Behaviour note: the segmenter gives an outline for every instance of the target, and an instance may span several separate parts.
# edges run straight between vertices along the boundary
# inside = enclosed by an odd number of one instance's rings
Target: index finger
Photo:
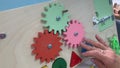
[[[98,50],[90,50],[92,51],[88,51],[84,53],[82,53],[82,55],[88,57],[92,57],[98,59],[103,62],[105,62],[107,61],[102,59],[106,59],[105,55],[101,52]]]

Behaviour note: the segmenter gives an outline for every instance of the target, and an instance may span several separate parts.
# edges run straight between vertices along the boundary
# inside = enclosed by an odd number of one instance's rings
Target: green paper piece
[[[105,17],[106,16],[111,16],[113,15],[112,4],[111,5],[110,0],[94,0],[94,3],[96,16],[99,20]],[[99,23],[98,25],[99,31],[102,31],[108,28],[113,25],[113,21],[114,22],[112,17],[111,18],[102,23]]]
[[[117,36],[114,35],[112,38],[109,38],[110,46],[116,53],[116,54],[120,55],[120,47]]]
[[[56,59],[52,65],[52,68],[67,68],[67,64],[65,60],[63,58],[60,58]]]
[[[41,19],[45,21],[46,21],[45,27],[49,26],[47,27],[49,27],[49,31],[50,31],[54,30],[54,34],[56,34],[58,31],[60,35],[61,33],[62,35],[62,31],[65,31],[65,27],[68,25],[67,22],[70,21],[69,16],[70,16],[68,12],[64,12],[63,14],[63,11],[67,10],[65,9],[64,8],[64,7],[58,3],[51,3],[50,5],[45,7],[45,11],[42,13],[46,16],[45,17]]]

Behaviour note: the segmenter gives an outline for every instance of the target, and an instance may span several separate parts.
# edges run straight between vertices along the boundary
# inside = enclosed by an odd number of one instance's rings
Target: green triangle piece
[[[63,58],[60,58],[56,59],[52,65],[52,68],[67,68],[67,64],[65,60]]]
[[[112,3],[111,5],[110,0],[94,0],[94,4],[96,16],[99,20],[105,18],[106,16],[110,16],[110,18],[101,23],[98,24],[98,27],[99,31],[102,31],[108,28],[113,25],[114,20],[113,19],[112,14],[113,16]]]

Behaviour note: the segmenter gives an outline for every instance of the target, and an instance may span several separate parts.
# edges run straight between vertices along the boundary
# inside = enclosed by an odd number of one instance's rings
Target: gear
[[[67,42],[65,43],[71,47],[77,47],[82,41],[84,37],[84,29],[81,23],[80,23],[76,20],[72,20],[69,22],[69,26],[67,27],[66,28],[67,31],[63,33],[65,37],[64,36],[64,40]]]
[[[36,43],[32,44],[32,47],[34,47],[34,51],[33,49],[32,54],[36,54],[36,58],[35,56],[36,59],[40,59],[41,63],[42,62],[46,61],[48,63],[52,60],[56,59],[54,58],[60,55],[59,54],[59,53],[62,49],[59,47],[63,44],[60,42],[61,38],[59,36],[58,38],[58,33],[56,34],[54,34],[53,30],[52,32],[48,32],[48,30],[45,30],[44,33],[39,32],[38,35],[38,37],[36,38],[34,38],[34,42]]]
[[[68,23],[70,19],[69,18],[69,14],[66,12],[69,10],[65,10],[63,6],[58,3],[52,3],[50,4],[48,5],[50,6],[46,6],[45,9],[45,11],[41,14],[45,17],[42,18],[42,21],[46,22],[44,26],[47,27],[49,27],[49,32],[53,30],[54,30],[54,34],[56,34],[58,31],[60,35],[61,33],[62,35],[62,31],[65,31],[65,27],[67,26],[67,21]]]

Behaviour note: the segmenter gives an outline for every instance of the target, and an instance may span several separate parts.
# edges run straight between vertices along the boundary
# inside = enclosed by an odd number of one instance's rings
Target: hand
[[[81,54],[84,56],[89,57],[93,57],[92,61],[99,67],[97,68],[120,68],[120,56],[116,55],[114,51],[101,39],[98,35],[94,36],[96,37],[97,41],[94,41],[90,39],[85,39],[85,41],[93,45],[94,46],[89,46],[83,43],[81,43],[81,47],[82,47],[88,50],[87,52]]]

